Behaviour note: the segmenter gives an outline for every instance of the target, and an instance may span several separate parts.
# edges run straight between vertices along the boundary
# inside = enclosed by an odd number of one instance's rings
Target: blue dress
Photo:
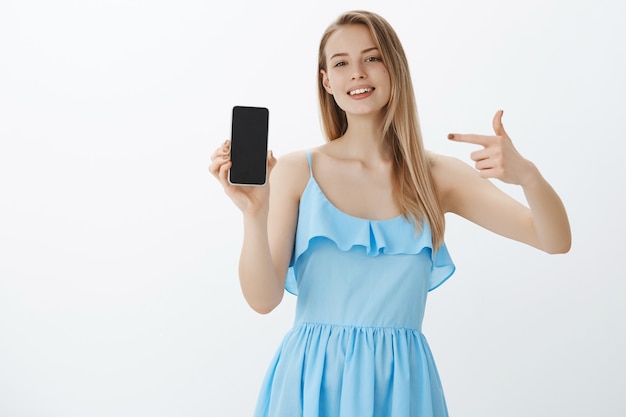
[[[295,244],[286,282],[286,290],[298,296],[294,326],[285,336],[266,374],[255,411],[254,417],[443,417],[448,415],[442,387],[432,355],[421,328],[427,294],[451,276],[455,268],[445,245],[434,252],[430,227],[425,223],[418,234],[413,223],[400,216],[387,220],[369,220],[348,215],[332,205],[318,185],[312,173],[301,198]],[[307,157],[311,167],[311,156],[307,150]]]

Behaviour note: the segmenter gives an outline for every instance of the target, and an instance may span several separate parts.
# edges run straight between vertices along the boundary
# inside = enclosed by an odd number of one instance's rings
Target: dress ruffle
[[[435,289],[448,279],[454,273],[455,267],[445,244],[441,245],[437,250],[433,250],[432,233],[429,224],[424,222],[419,233],[413,223],[402,216],[386,220],[373,220],[356,217],[341,211],[329,201],[312,175],[301,197],[300,207],[307,207],[307,212],[300,212],[298,220],[298,231],[291,260],[286,279],[285,289],[291,293],[297,295],[297,277],[298,260],[309,248],[312,241],[317,238],[331,239],[340,251],[348,251],[356,247],[362,247],[369,258],[381,255],[418,254],[428,250],[432,265],[428,284],[428,291]],[[407,227],[408,222],[411,227]]]

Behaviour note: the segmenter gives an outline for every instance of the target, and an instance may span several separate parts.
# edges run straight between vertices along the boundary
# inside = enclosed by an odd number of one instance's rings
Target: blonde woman
[[[474,168],[456,159],[424,152],[410,75],[402,45],[389,23],[372,12],[355,11],[342,14],[324,33],[319,47],[319,98],[326,143],[316,148],[283,156],[278,161],[269,153],[270,182],[264,187],[230,186],[227,177],[230,164],[228,141],[213,154],[210,170],[243,214],[244,233],[239,272],[242,291],[249,305],[260,313],[269,313],[281,302],[285,289],[298,296],[294,327],[286,335],[266,375],[255,412],[255,417],[440,417],[448,414],[437,370],[421,327],[427,292],[442,284],[456,269],[444,243],[444,213],[453,212],[485,228],[552,254],[570,250],[570,230],[567,216],[560,199],[533,164],[517,152],[502,125],[500,110],[493,119],[494,135],[450,134],[448,139],[482,145],[472,156]],[[486,177],[522,186],[527,200],[527,207],[496,188]]]

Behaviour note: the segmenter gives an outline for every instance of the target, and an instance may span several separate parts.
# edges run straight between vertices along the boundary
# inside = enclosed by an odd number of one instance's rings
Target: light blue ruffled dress
[[[294,326],[285,336],[265,376],[254,417],[443,417],[448,415],[442,387],[432,355],[421,329],[427,292],[441,285],[456,269],[444,244],[434,252],[430,228],[426,223],[418,234],[413,224],[402,216],[387,220],[369,220],[348,215],[337,208],[327,199],[312,174],[301,198],[295,245],[286,283],[286,290],[298,296]],[[311,155],[307,150],[307,157],[311,167]]]

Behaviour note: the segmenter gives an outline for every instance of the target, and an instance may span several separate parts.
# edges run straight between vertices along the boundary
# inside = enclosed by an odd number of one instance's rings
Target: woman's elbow
[[[265,315],[271,313],[279,305],[282,300],[282,295],[278,299],[269,301],[267,300],[258,300],[246,299],[247,302],[251,309],[260,314]]]
[[[257,313],[264,315],[271,313],[276,307],[277,306],[263,305],[254,305],[249,303],[249,306]]]
[[[545,248],[544,249],[545,252],[549,254],[565,254],[569,252],[571,248],[571,238],[569,238]]]

